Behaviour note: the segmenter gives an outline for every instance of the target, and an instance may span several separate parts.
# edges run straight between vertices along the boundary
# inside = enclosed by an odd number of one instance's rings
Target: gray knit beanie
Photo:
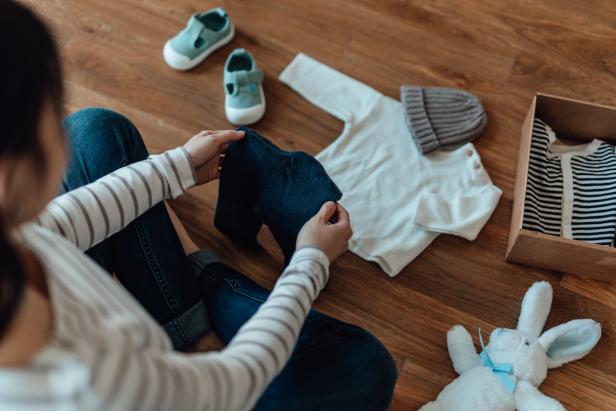
[[[480,135],[487,125],[487,118],[484,108],[477,97],[465,91],[457,89],[436,87],[426,88],[410,85],[402,85],[401,90],[401,101],[403,105],[406,123],[412,136],[421,152],[425,154],[440,148],[451,148],[475,139]]]

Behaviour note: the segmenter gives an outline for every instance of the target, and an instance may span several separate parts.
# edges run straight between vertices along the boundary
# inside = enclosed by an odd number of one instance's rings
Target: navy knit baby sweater
[[[237,129],[246,133],[242,140],[229,144],[220,177],[218,199],[214,223],[219,230],[229,236],[237,243],[248,246],[257,246],[256,236],[263,222],[269,227],[284,255],[286,265],[294,253],[297,235],[305,222],[318,212],[324,202],[340,200],[342,194],[321,165],[315,158],[303,152],[285,152],[251,129],[242,127]]]

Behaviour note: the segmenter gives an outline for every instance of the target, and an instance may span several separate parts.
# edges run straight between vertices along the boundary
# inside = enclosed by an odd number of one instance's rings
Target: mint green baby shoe
[[[243,49],[235,49],[229,56],[225,64],[224,75],[225,97],[225,113],[228,121],[235,125],[248,125],[259,121],[263,116],[265,112],[265,98],[263,90],[262,83],[264,76],[262,70],[258,69],[251,53]]]
[[[230,42],[234,36],[235,30],[226,12],[223,8],[215,8],[205,12],[194,14],[189,20],[186,27],[174,37],[165,44],[163,51],[163,56],[166,63],[173,68],[177,70],[187,70],[193,68],[199,64],[212,53],[219,48]]]

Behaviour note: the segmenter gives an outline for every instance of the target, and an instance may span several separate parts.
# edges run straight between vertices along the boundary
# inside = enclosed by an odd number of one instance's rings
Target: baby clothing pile
[[[303,54],[298,54],[280,75],[280,80],[310,101],[346,123],[343,132],[335,141],[316,156],[343,194],[340,203],[349,210],[354,234],[349,247],[352,252],[367,260],[376,262],[389,275],[393,277],[415,258],[441,233],[457,235],[469,240],[474,240],[493,212],[501,195],[501,190],[492,183],[473,144],[469,142],[450,151],[438,150],[427,155],[421,154],[443,145],[453,144],[451,140],[472,138],[485,122],[469,94],[441,89],[402,89],[403,100],[411,104],[407,106]],[[459,134],[450,131],[457,128]]]
[[[401,101],[393,99],[301,53],[280,73],[280,79],[311,102],[345,122],[344,131],[333,143],[314,158],[303,153],[286,153],[249,129],[245,139],[230,145],[221,177],[216,218],[216,226],[239,242],[256,244],[255,235],[262,222],[269,226],[288,260],[294,249],[294,239],[302,225],[318,210],[319,202],[338,200],[351,213],[353,233],[349,249],[364,259],[375,262],[392,278],[415,258],[441,233],[452,234],[473,241],[493,213],[502,191],[492,183],[472,142],[482,133],[487,121],[482,105],[475,96],[460,90],[441,88],[423,88],[409,85],[401,86]],[[219,8],[191,16],[185,29],[166,44],[163,53],[165,60],[171,67],[181,70],[195,67],[216,49],[232,40],[234,28],[226,12]],[[265,111],[265,99],[262,88],[263,72],[257,68],[252,55],[242,48],[231,53],[225,65],[224,79],[226,116],[234,124],[249,124],[259,120]]]
[[[589,242],[602,245],[614,246],[616,234],[616,155],[615,146],[597,139],[587,144],[568,145],[559,140],[553,130],[544,122],[537,118],[534,122],[533,127],[523,222],[523,228],[565,238]]]

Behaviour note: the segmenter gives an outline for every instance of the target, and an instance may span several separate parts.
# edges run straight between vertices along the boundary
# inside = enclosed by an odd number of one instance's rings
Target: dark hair
[[[46,25],[27,8],[11,0],[0,0],[0,54],[3,58],[0,64],[0,123],[2,127],[0,134],[0,158],[24,156],[30,156],[38,160],[43,160],[39,136],[39,121],[44,103],[50,99],[59,118],[62,114],[63,83],[58,55],[54,41]],[[26,282],[26,277],[15,249],[9,240],[6,224],[0,214],[0,338],[4,335],[10,325],[22,299]]]

